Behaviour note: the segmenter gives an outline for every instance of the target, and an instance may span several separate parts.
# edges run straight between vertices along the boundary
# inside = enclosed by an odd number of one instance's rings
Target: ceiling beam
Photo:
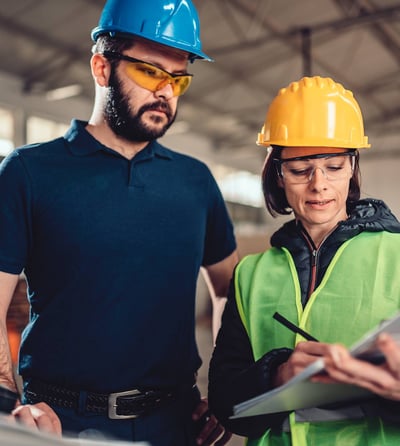
[[[265,44],[266,39],[276,38],[276,39],[288,41],[301,35],[306,27],[313,35],[317,33],[328,31],[336,31],[340,29],[353,28],[359,26],[364,26],[384,19],[387,21],[396,21],[400,20],[400,6],[389,7],[371,12],[363,12],[359,15],[354,17],[346,17],[338,20],[322,22],[321,23],[312,25],[302,24],[284,31],[280,31],[268,25],[268,34],[255,39],[249,39],[236,44],[226,45],[219,47],[209,49],[214,55],[221,54],[225,55],[230,52],[234,52],[244,50]],[[232,4],[247,14],[251,11],[249,5],[242,4],[240,0],[231,0]]]
[[[382,44],[388,52],[390,52],[400,66],[400,40],[397,33],[396,33],[389,24],[391,21],[400,19],[400,10],[400,6],[396,6],[391,8],[387,8],[387,12],[383,13],[382,10],[378,11],[374,10],[374,6],[367,0],[334,0],[337,5],[346,13],[353,10],[356,6],[359,11],[358,15],[355,18],[363,22],[363,17],[367,18],[366,24],[370,24],[370,30]],[[369,22],[367,17],[373,17],[376,19]]]
[[[8,17],[4,16],[0,14],[0,26],[2,31],[6,31],[16,35],[21,35],[34,41],[39,45],[46,47],[55,51],[62,52],[69,55],[71,58],[78,59],[83,59],[88,57],[87,50],[80,50],[81,47],[65,45],[62,41],[52,38],[48,34],[42,33],[17,23]]]

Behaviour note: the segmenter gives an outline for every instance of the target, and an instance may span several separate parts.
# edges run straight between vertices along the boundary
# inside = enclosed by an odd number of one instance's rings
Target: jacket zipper
[[[333,228],[324,238],[320,244],[318,248],[317,248],[307,232],[303,228],[302,231],[303,235],[310,249],[311,255],[311,267],[309,284],[307,292],[306,303],[307,303],[311,295],[315,289],[318,269],[318,259],[321,248],[326,240],[329,236],[336,228]]]
[[[311,266],[310,281],[308,290],[307,295],[307,302],[315,288],[316,279],[317,275],[317,262],[319,251],[320,250],[313,248],[311,254]]]
[[[306,304],[315,288],[316,279],[317,275],[317,262],[319,251],[316,247],[306,231],[304,229],[302,232],[305,239],[310,250],[311,256],[311,265],[309,282],[306,299]]]

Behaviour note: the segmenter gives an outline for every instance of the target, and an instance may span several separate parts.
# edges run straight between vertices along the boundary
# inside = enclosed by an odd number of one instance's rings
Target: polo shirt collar
[[[101,143],[96,139],[85,129],[87,122],[75,119],[71,121],[71,125],[64,136],[65,139],[68,143],[71,153],[76,156],[87,156],[99,151],[116,152]],[[138,153],[147,158],[151,158],[155,156],[167,159],[173,159],[173,153],[161,145],[156,141],[151,141],[143,150]]]

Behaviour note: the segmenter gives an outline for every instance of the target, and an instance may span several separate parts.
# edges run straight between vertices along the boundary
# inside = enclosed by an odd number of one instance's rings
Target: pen
[[[317,339],[300,328],[295,325],[280,314],[276,311],[273,316],[274,320],[275,319],[289,329],[294,332],[299,334],[309,341],[312,341],[319,342]]]

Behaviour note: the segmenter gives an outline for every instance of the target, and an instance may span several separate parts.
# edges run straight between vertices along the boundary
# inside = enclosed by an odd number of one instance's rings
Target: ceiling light
[[[61,100],[73,97],[79,95],[82,91],[82,86],[78,84],[72,84],[67,86],[54,89],[46,92],[45,96],[47,100],[52,101]]]

